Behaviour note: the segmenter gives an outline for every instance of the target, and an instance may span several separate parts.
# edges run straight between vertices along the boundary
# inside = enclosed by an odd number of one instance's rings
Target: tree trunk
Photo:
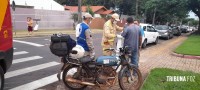
[[[136,13],[136,18],[138,18],[138,1],[140,0],[136,0],[136,10],[135,15]]]
[[[152,24],[155,25],[155,19],[157,8],[155,8],[154,11]]]
[[[82,4],[81,6],[82,2],[81,1],[83,0],[78,0],[78,23],[81,23],[82,21]]]
[[[198,15],[199,21],[197,34],[199,34],[200,36],[200,17]]]
[[[199,19],[198,29],[200,32],[200,16]]]
[[[200,20],[199,21],[197,32],[196,30],[193,34],[196,35],[200,35]],[[199,19],[200,17],[197,15]]]

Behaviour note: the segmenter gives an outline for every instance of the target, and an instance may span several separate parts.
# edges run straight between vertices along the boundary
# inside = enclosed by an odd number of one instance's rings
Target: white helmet
[[[83,47],[79,45],[77,45],[71,50],[73,51],[77,51],[77,53],[75,54],[70,53],[70,56],[74,59],[82,58],[84,55],[85,51]]]

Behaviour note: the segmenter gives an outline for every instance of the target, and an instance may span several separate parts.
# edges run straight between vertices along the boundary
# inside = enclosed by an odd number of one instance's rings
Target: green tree
[[[195,21],[191,21],[192,26],[196,26],[195,27],[199,25],[199,20],[193,20]]]
[[[74,22],[73,23],[73,29],[75,30],[76,25],[78,22],[78,13],[72,13],[71,18]]]
[[[87,5],[87,9],[86,9],[88,13],[89,13],[93,16],[94,16],[94,12],[92,10],[89,5]]]
[[[121,16],[121,14],[130,15],[137,15],[137,17],[144,17],[147,23],[151,23],[154,21],[155,21],[156,24],[166,24],[166,22],[175,23],[181,22],[183,20],[188,17],[188,13],[189,11],[193,11],[199,18],[200,16],[200,0],[82,0],[82,4],[85,5],[102,5],[106,7],[107,9],[114,8],[119,8],[119,12]],[[64,4],[72,6],[76,5],[77,7],[78,0],[54,0],[63,5]],[[200,31],[200,25],[199,26],[199,33]],[[154,18],[155,20],[153,20]],[[200,20],[199,23],[200,24]]]
[[[183,19],[183,22],[182,23],[187,25],[188,24],[191,26],[195,26],[195,28],[198,24],[199,20],[195,20],[194,18],[187,18]]]
[[[186,6],[186,1],[184,0],[147,0],[144,6],[144,7],[146,11],[147,21],[149,22],[153,21],[152,18],[153,20],[153,15],[156,14],[155,17],[155,21],[158,23],[163,24],[167,22],[174,22],[172,21],[177,20],[187,17],[188,9]]]
[[[188,6],[188,8],[194,12],[198,17],[200,19],[200,0],[187,0]],[[198,34],[200,34],[200,20],[199,21],[198,30]]]
[[[129,15],[135,15],[135,7],[136,9],[135,4],[135,0],[122,0],[118,7],[119,7],[120,14]]]
[[[55,1],[62,5],[77,6],[78,4],[78,0],[53,0]]]

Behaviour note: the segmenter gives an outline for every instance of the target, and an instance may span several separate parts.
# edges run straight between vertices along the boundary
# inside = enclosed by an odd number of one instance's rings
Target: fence
[[[16,8],[15,11],[11,11],[12,15],[12,19],[13,27],[14,30],[26,30],[27,28],[27,22],[26,24],[27,17],[32,17],[34,19],[38,19],[41,21],[37,21],[38,25],[39,23],[39,29],[73,29],[73,20],[71,19],[72,15],[73,14],[68,11],[63,11],[45,10],[29,8]],[[103,29],[103,26],[106,21],[105,19],[101,18],[95,18],[92,22],[90,26],[93,29]],[[123,21],[118,22],[119,27],[120,26],[123,26],[125,22],[125,19],[121,20]],[[34,27],[36,23],[36,22],[35,20],[34,23]]]

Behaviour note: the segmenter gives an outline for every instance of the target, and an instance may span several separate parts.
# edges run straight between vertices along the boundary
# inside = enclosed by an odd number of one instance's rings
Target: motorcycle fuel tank
[[[97,65],[101,65],[112,66],[117,66],[117,65],[119,61],[119,59],[115,56],[101,56],[99,57],[98,57],[96,61]]]

